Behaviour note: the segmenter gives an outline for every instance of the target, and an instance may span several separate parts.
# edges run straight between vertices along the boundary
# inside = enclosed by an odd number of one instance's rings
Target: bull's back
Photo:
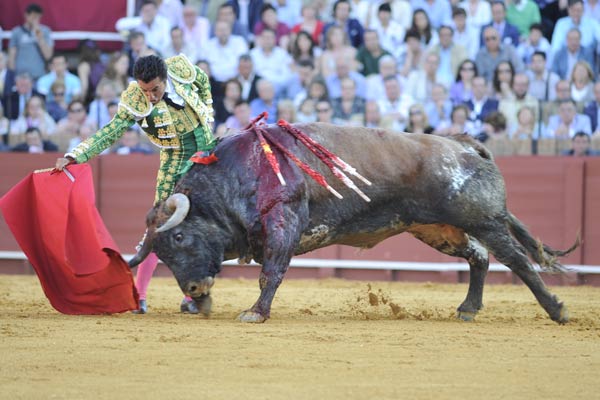
[[[458,170],[463,162],[462,157],[470,151],[454,140],[432,135],[400,133],[385,130],[360,127],[341,127],[329,124],[315,123],[295,126],[308,134],[325,147],[348,163],[373,183],[372,187],[367,187],[354,178],[358,185],[376,199],[380,196],[384,196],[391,191],[404,190],[415,192],[429,190],[431,185],[444,178],[440,172],[449,168]],[[328,170],[324,165],[305,149],[298,148],[310,161],[311,166],[317,166],[335,188],[347,193],[349,189],[345,188]],[[316,184],[310,183],[313,198],[327,192],[317,188]]]
[[[413,224],[428,224],[441,222],[465,226],[470,222],[463,210],[468,210],[472,217],[504,212],[504,191],[501,177],[485,148],[464,138],[454,139],[431,135],[398,133],[375,129],[339,127],[323,124],[297,126],[350,164],[373,183],[367,186],[354,177],[354,182],[372,199],[368,204],[322,168],[329,182],[344,196],[343,200],[332,199],[332,195],[318,186],[313,182],[309,182],[310,198],[310,224],[304,237],[321,237],[325,239],[318,246],[336,243],[364,246],[368,247],[392,235],[403,231]],[[306,244],[315,245],[315,241],[309,240]],[[329,235],[323,235],[324,228],[328,230]]]

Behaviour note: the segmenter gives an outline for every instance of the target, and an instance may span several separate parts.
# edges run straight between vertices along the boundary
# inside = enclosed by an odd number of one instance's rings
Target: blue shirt
[[[441,83],[448,87],[454,82],[455,78],[452,70],[451,61],[451,48],[445,49],[440,46],[439,57],[440,57],[440,61],[438,69],[436,75],[437,80]]]
[[[555,54],[562,47],[566,45],[566,39],[568,31],[572,28],[578,28],[581,34],[581,46],[595,49],[595,48],[599,41],[600,37],[600,24],[595,20],[583,14],[579,25],[575,25],[570,16],[561,18],[558,20],[555,26],[551,42],[552,50]]]
[[[335,74],[326,78],[326,83],[330,100],[331,99],[341,97],[341,85],[340,78]],[[359,97],[366,98],[366,86],[365,79],[363,75],[355,71],[349,71],[349,77],[355,82],[356,86],[356,96]]]
[[[412,7],[413,11],[419,9],[423,9],[427,14],[430,20],[432,27],[435,29],[439,28],[442,25],[452,25],[452,18],[451,9],[449,0],[435,0],[431,6],[426,0],[411,0]]]
[[[272,100],[272,103],[269,107],[261,98],[256,98],[250,102],[250,109],[251,119],[256,117],[263,112],[266,111],[268,112],[268,117],[265,121],[270,124],[277,122],[277,111],[276,102]]]
[[[573,137],[576,132],[582,131],[590,135],[592,134],[591,127],[591,122],[589,116],[582,114],[576,114],[573,120],[569,126],[569,137]],[[559,115],[552,115],[549,119],[548,124],[546,130],[541,134],[545,138],[551,138],[555,137],[555,132],[562,123]]]
[[[81,83],[79,78],[75,75],[65,71],[64,83],[65,87],[65,99],[66,103],[70,102],[74,96],[81,94]],[[51,90],[51,86],[57,79],[55,72],[51,72],[44,75],[38,79],[36,86],[37,91],[46,96],[47,101],[54,100]]]

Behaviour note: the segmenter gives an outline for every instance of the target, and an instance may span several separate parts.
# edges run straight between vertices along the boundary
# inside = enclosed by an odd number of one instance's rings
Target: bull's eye
[[[176,242],[181,242],[183,239],[183,235],[182,233],[179,233],[175,234],[174,238]]]

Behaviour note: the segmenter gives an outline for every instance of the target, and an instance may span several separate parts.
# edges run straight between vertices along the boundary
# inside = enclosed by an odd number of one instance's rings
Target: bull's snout
[[[205,295],[209,294],[210,289],[214,284],[214,277],[208,277],[198,281],[193,281],[189,282],[186,286],[186,294],[192,297],[197,297],[201,295]]]

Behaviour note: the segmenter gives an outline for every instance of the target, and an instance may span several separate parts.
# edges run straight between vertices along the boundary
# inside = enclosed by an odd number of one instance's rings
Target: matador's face
[[[160,77],[157,77],[152,80],[148,82],[144,82],[138,79],[137,81],[142,91],[146,97],[153,105],[159,102],[162,98],[165,92],[166,88],[166,80],[161,80]]]

